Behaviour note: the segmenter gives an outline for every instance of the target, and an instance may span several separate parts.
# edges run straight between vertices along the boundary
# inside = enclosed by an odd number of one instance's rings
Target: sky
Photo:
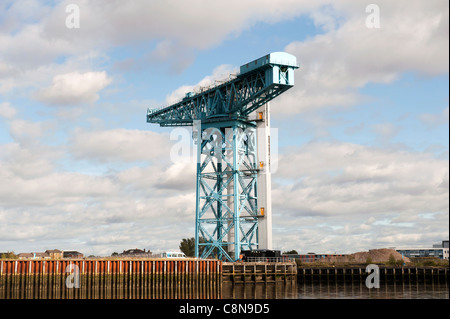
[[[194,237],[195,207],[195,163],[171,161],[170,152],[177,141],[170,138],[172,129],[146,123],[146,109],[168,105],[193,88],[213,82],[237,71],[239,66],[272,52],[284,51],[294,55],[300,68],[295,71],[295,86],[271,102],[271,126],[278,131],[278,168],[272,175],[273,224],[273,247],[284,251],[294,249],[301,253],[349,253],[387,247],[428,247],[449,237],[449,2],[441,0],[388,1],[324,0],[166,1],[0,0],[0,251],[35,252],[49,249],[76,250],[86,255],[107,256],[133,247],[154,251],[177,250],[181,239]]]

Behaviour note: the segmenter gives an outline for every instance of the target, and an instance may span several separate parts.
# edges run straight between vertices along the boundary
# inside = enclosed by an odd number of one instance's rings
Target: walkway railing
[[[287,257],[244,257],[243,261],[248,262],[291,262],[291,260]]]

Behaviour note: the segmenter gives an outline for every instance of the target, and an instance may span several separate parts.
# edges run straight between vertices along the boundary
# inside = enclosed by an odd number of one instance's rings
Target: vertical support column
[[[238,260],[240,252],[240,240],[239,236],[240,232],[239,227],[240,227],[239,222],[240,222],[239,215],[240,206],[239,185],[239,179],[238,146],[238,129],[236,125],[233,125],[233,143],[232,147],[233,149],[233,183],[234,213],[233,217],[234,227],[234,260]]]
[[[257,151],[259,171],[257,184],[258,194],[258,237],[259,249],[272,249],[272,213],[271,190],[271,176],[272,164],[277,165],[277,163],[272,163],[271,152],[271,138],[270,115],[270,103],[268,102],[258,109],[256,110],[257,128]],[[277,137],[276,135],[272,140],[272,144],[276,143]]]
[[[197,165],[196,174],[196,204],[195,227],[195,257],[198,258],[199,256],[199,236],[200,212],[201,208],[200,207],[200,196],[201,168],[201,164],[202,142],[202,136],[201,121],[194,121],[193,126],[193,138],[197,140],[197,158],[196,167]]]
[[[230,261],[238,260],[242,248],[249,249],[256,248],[258,244],[257,196],[256,189],[257,178],[256,161],[256,137],[254,124],[240,121],[234,121],[201,125],[196,121],[193,135],[197,145],[197,185],[195,238],[196,244],[196,256],[204,258],[215,254],[219,259],[224,256]],[[206,242],[199,244],[200,237],[204,238]],[[199,246],[204,247],[201,253]],[[224,249],[228,245],[228,252]]]
[[[216,182],[217,195],[221,200],[217,202],[217,232],[216,237],[218,242],[220,242],[223,231],[222,210],[223,206],[221,202],[223,198],[222,192],[223,178],[222,163],[219,161],[217,164],[217,184]],[[217,252],[218,254],[217,258],[220,260],[222,259],[223,255],[222,251],[219,248]]]

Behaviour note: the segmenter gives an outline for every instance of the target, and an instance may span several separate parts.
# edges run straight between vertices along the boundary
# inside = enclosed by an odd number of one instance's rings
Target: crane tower
[[[241,250],[264,249],[272,249],[272,221],[270,181],[270,101],[294,85],[294,70],[298,68],[295,56],[284,52],[274,52],[241,66],[239,74],[233,75],[227,80],[211,87],[201,89],[196,92],[188,92],[182,100],[162,109],[147,109],[147,122],[166,126],[192,126],[192,134],[197,150],[196,206],[195,221],[195,256],[205,258],[212,255],[232,261],[238,260]]]

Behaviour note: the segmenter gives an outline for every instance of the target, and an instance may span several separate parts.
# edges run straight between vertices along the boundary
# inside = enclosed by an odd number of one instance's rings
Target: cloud
[[[115,186],[109,179],[86,175],[74,172],[57,172],[55,166],[41,158],[27,156],[32,160],[29,164],[31,168],[39,170],[33,174],[25,174],[15,169],[14,164],[2,163],[0,170],[0,175],[3,182],[0,188],[0,200],[3,207],[11,207],[22,208],[28,206],[38,206],[57,207],[65,203],[71,203],[82,202],[91,198],[95,198],[99,196],[109,196],[115,193]],[[45,152],[41,155],[50,155]]]
[[[317,24],[326,23],[326,32],[305,40],[293,42],[286,47],[286,51],[296,56],[301,68],[296,71],[296,83],[294,88],[273,103],[285,106],[279,108],[279,113],[297,113],[316,110],[325,107],[348,107],[362,101],[365,97],[360,94],[358,90],[370,83],[391,83],[405,72],[416,72],[426,75],[436,75],[448,72],[449,41],[448,30],[448,4],[438,0],[425,3],[418,1],[413,1],[406,6],[386,1],[376,2],[380,9],[381,29],[370,29],[365,26],[365,4],[356,5],[352,2],[344,1],[332,3],[335,10],[326,10],[327,6],[320,9],[320,15],[310,14]]]
[[[192,232],[195,200],[193,193],[195,178],[191,165],[180,163],[167,164],[168,150],[164,150],[164,144],[156,145],[155,140],[166,143],[171,139],[163,134],[160,138],[157,133],[120,130],[110,130],[93,132],[77,130],[71,142],[79,141],[88,144],[83,148],[80,144],[48,146],[36,140],[32,143],[13,143],[0,145],[0,230],[0,243],[17,252],[47,249],[57,246],[62,249],[76,249],[84,252],[108,255],[117,250],[137,246],[163,250],[169,247],[177,248],[181,236],[187,237]],[[108,170],[100,172],[78,168],[86,161],[103,163]],[[151,164],[123,168],[120,163],[151,160]],[[69,150],[78,151],[78,158],[71,158]],[[156,161],[161,151],[165,160]],[[175,225],[169,232],[167,224]],[[113,238],[122,238],[120,244]],[[165,240],[160,240],[160,234]]]
[[[238,69],[230,65],[224,64],[214,68],[214,69],[211,75],[206,76],[196,84],[192,85],[185,85],[181,86],[166,97],[166,103],[171,104],[175,103],[179,101],[184,97],[186,93],[191,92],[197,91],[203,88],[215,85],[215,81],[223,81],[229,79],[230,74],[234,74],[238,73]]]
[[[11,104],[7,102],[4,102],[0,103],[0,117],[2,117],[6,119],[10,119],[14,118],[17,112],[15,108],[10,105]]]
[[[42,4],[42,1],[34,0],[25,0],[19,1],[5,0],[0,3],[0,31],[7,32],[13,32],[18,30],[24,22],[30,23],[30,24],[40,20],[50,11],[50,7]]]
[[[268,0],[233,1],[212,3],[204,0],[191,1],[187,3],[171,0],[163,3],[118,1],[79,1],[81,25],[80,29],[70,29],[65,26],[67,14],[64,8],[73,1],[67,0],[58,3],[53,7],[33,1],[16,1],[4,8],[0,36],[0,77],[5,77],[0,86],[0,91],[7,92],[24,83],[35,85],[43,81],[27,81],[28,73],[56,64],[58,60],[70,61],[78,56],[96,52],[104,52],[129,45],[139,49],[141,57],[116,61],[117,65],[168,63],[171,72],[180,72],[193,62],[197,51],[211,48],[261,22],[270,24],[288,20],[301,15],[309,15],[317,27],[321,26],[325,33],[301,42],[294,42],[287,46],[286,50],[296,55],[303,68],[299,72],[294,101],[303,101],[300,106],[286,108],[286,113],[332,105],[345,106],[355,104],[361,97],[355,90],[369,83],[387,83],[394,80],[400,72],[413,70],[427,74],[436,74],[448,69],[448,4],[438,1],[412,1],[406,6],[386,1],[377,2],[381,9],[382,29],[368,29],[364,24],[367,15],[364,4],[357,5],[350,1],[313,1],[283,0],[276,3]],[[50,101],[67,103],[66,99],[56,97]],[[75,72],[73,65],[68,72]],[[27,8],[33,8],[31,13]]]
[[[83,73],[75,72],[68,73],[55,76],[51,86],[40,90],[34,95],[36,99],[44,103],[51,105],[75,105],[85,103],[90,103],[94,102],[99,98],[98,93],[112,82],[112,79],[107,76],[106,72],[87,72]]]
[[[36,1],[22,0],[4,6],[0,14],[0,48],[0,77],[5,77],[0,85],[0,92],[8,92],[18,87],[31,86],[48,81],[28,81],[29,77],[28,73],[48,68],[57,64],[67,64],[70,73],[78,70],[74,65],[70,67],[70,61],[81,55],[89,53],[104,53],[116,48],[129,48],[138,49],[140,54],[132,58],[127,57],[120,61],[113,61],[118,66],[140,68],[147,65],[168,65],[170,72],[176,73],[182,71],[193,62],[198,51],[213,48],[229,38],[234,37],[259,22],[274,23],[287,20],[305,13],[319,5],[321,0],[312,4],[308,1],[283,0],[276,3],[268,0],[230,1],[226,3],[197,0],[186,3],[172,0],[161,3],[144,1],[132,2],[122,0],[116,1],[77,1],[80,10],[80,29],[71,29],[66,27],[65,22],[67,17],[66,6],[74,2],[69,0],[45,4]]]
[[[222,2],[200,1],[181,2],[172,0],[159,3],[148,1],[80,1],[81,29],[67,29],[65,6],[73,1],[43,4],[35,0],[0,2],[0,93],[8,95],[9,102],[0,103],[0,114],[13,141],[0,147],[0,243],[9,249],[29,251],[58,248],[106,255],[132,247],[149,248],[153,250],[177,248],[181,238],[193,236],[195,215],[195,166],[185,162],[172,162],[170,158],[173,143],[167,134],[123,128],[124,117],[130,117],[130,103],[137,113],[142,103],[118,101],[97,103],[110,111],[107,118],[75,108],[39,108],[23,110],[30,103],[18,104],[22,97],[29,97],[49,105],[66,106],[97,102],[101,92],[113,82],[112,72],[100,71],[109,64],[159,67],[168,67],[172,73],[181,72],[193,62],[199,50],[207,51],[261,22],[267,24],[287,21],[300,15],[309,15],[320,34],[292,43],[285,48],[296,56],[302,68],[296,71],[296,86],[274,102],[274,114],[308,112],[305,125],[314,124],[317,136],[332,133],[322,129],[339,120],[314,112],[324,108],[353,106],[364,99],[360,89],[371,83],[392,83],[405,72],[417,72],[428,77],[448,72],[448,4],[441,1],[377,2],[381,9],[381,29],[365,28],[365,5],[346,0],[338,1],[259,0]],[[435,158],[430,154],[336,142],[326,143],[313,142],[281,153],[279,169],[273,177],[274,245],[284,249],[348,252],[376,247],[435,242],[448,236],[448,159]],[[237,71],[233,66],[221,65],[197,83],[185,83],[166,97],[166,103],[176,102],[187,93]],[[389,123],[374,125],[358,122],[354,132],[369,126],[386,140],[397,135],[396,128]],[[448,123],[448,108],[442,113],[421,114],[417,119],[430,126]],[[63,125],[47,118],[66,114]],[[136,93],[134,84],[127,84],[127,92]]]
[[[320,246],[322,250],[333,251],[333,240],[323,246],[313,242],[321,237],[330,239],[339,238],[341,250],[356,251],[352,245],[357,245],[362,249],[379,245],[389,246],[412,245],[421,245],[426,238],[430,241],[440,241],[439,236],[448,237],[448,219],[449,202],[448,185],[449,175],[448,160],[437,159],[432,154],[370,147],[348,143],[338,143],[316,142],[292,149],[280,156],[278,171],[272,177],[272,196],[274,216],[274,231],[283,239],[283,233],[300,233],[299,243],[306,239],[305,245],[313,249]],[[421,233],[415,242],[408,242],[405,236],[402,241],[395,241],[396,235],[412,233]],[[349,232],[346,236],[354,242],[345,242],[340,233],[347,225]],[[421,215],[428,212],[432,216],[430,220],[424,220]],[[308,238],[312,231],[317,232],[313,237]],[[388,222],[376,223],[384,220]]]
[[[181,72],[194,61],[197,50],[214,47],[230,36],[235,35],[259,21],[273,23],[300,14],[313,5],[290,0],[283,1],[287,5],[275,4],[270,1],[248,1],[244,3],[236,2],[240,9],[236,11],[231,3],[213,3],[201,0],[184,3],[173,1],[158,3],[141,1],[132,3],[127,1],[77,1],[80,11],[81,24],[79,29],[70,29],[64,24],[68,14],[65,10],[66,6],[74,2],[69,0],[45,4],[38,1],[22,0],[3,4],[0,16],[0,93],[18,93],[29,96],[29,88],[36,92],[33,97],[48,105],[71,105],[96,101],[99,91],[111,83],[111,79],[101,72],[88,72],[99,59],[105,58],[106,52],[125,47],[139,50],[140,55],[120,61],[114,61],[115,65],[126,67],[131,65],[140,69],[145,66],[168,65],[169,71],[173,73]],[[53,81],[50,87],[42,88],[48,81]]]
[[[82,45],[90,45],[105,46],[131,44],[150,40],[169,39],[176,42],[182,43],[185,48],[206,49],[218,44],[231,34],[238,33],[251,26],[258,21],[272,23],[291,18],[317,5],[304,1],[284,0],[277,3],[267,0],[261,1],[251,0],[244,2],[233,0],[226,3],[218,2],[214,3],[204,0],[197,0],[187,3],[171,0],[162,3],[148,2],[132,2],[121,0],[113,2],[105,0],[92,2],[88,1],[80,1],[76,4],[80,6],[80,29],[73,30],[62,27],[66,17],[65,7],[72,2],[68,1],[62,2],[55,7],[53,11],[44,21],[43,36],[50,38],[76,38],[82,41]],[[234,9],[239,6],[239,10]]]
[[[17,141],[24,144],[31,142],[35,142],[40,139],[40,138],[44,133],[46,129],[44,124],[39,122],[33,122],[20,119],[16,119],[10,122],[10,135]]]
[[[374,131],[382,142],[385,142],[390,140],[397,135],[400,129],[398,127],[391,123],[379,123],[372,126]]]
[[[50,145],[44,137],[52,131],[51,123],[41,122],[32,122],[21,119],[13,119],[10,123],[10,134],[15,141],[7,144],[0,144],[0,178],[2,182],[0,188],[0,206],[11,206],[20,207],[32,204],[45,205],[60,201],[64,202],[64,198],[69,192],[73,196],[82,189],[76,186],[80,184],[80,173],[64,172],[59,165],[66,152],[66,147],[62,145]],[[85,185],[85,190],[79,193],[81,199],[84,192],[99,191],[99,187],[90,188],[88,184],[95,185],[92,181]]]
[[[176,41],[170,40],[163,40],[157,44],[155,49],[147,54],[145,58],[140,60],[136,64],[140,64],[136,67],[141,67],[143,65],[150,65],[154,66],[159,65],[165,63],[169,64],[169,68],[170,72],[176,74],[181,72],[187,67],[194,62],[195,56],[193,52],[189,50],[185,50],[184,45]],[[180,54],[181,51],[184,54]]]
[[[80,129],[76,129],[69,141],[70,147],[70,151],[75,158],[93,160],[103,163],[112,162],[128,162],[151,161],[161,157],[165,159],[169,159],[170,147],[170,140],[168,134],[160,134],[150,131],[118,129],[91,131]]]
[[[418,115],[418,119],[429,128],[434,128],[441,125],[448,124],[449,122],[449,107],[447,107],[439,114],[425,113]]]
[[[132,2],[121,0],[112,2],[107,0],[93,1],[77,1],[80,10],[80,29],[71,29],[66,27],[65,22],[69,14],[65,10],[67,5],[74,3],[70,0],[66,0],[53,4],[45,4],[35,1],[16,1],[3,7],[0,14],[0,76],[5,75],[14,78],[19,77],[22,72],[56,63],[60,58],[69,59],[88,52],[106,52],[114,48],[129,46],[139,48],[144,58],[138,62],[155,63],[168,62],[172,72],[179,72],[193,62],[196,51],[211,48],[221,43],[230,36],[234,36],[258,22],[274,23],[300,15],[316,5],[305,1],[284,0],[279,2],[254,0],[243,2],[235,0],[226,3],[198,0],[187,3],[171,0],[161,3],[145,1]],[[11,90],[10,86],[2,85],[4,90]]]

